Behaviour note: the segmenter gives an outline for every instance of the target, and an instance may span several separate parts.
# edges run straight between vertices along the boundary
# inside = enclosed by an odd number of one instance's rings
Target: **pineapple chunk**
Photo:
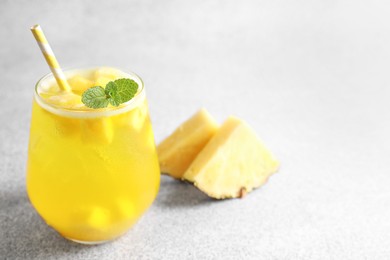
[[[119,198],[116,203],[116,205],[118,209],[118,216],[116,216],[120,219],[125,219],[134,218],[137,216],[136,211],[137,213],[135,205],[132,201],[124,199]]]
[[[121,73],[117,69],[111,68],[99,68],[101,69],[97,69],[94,74],[94,78],[96,79],[104,77],[105,78],[110,78],[108,79],[112,80],[116,79],[121,76],[120,75]]]
[[[262,185],[268,179],[270,175],[277,171],[279,163],[273,157],[254,132],[246,123],[234,117],[229,117],[214,136],[199,154],[183,175],[183,179],[190,181],[201,190],[211,197],[218,199],[242,197],[248,192]]]
[[[88,89],[88,88],[93,87],[93,81],[90,80],[84,77],[77,75],[73,77],[69,79],[68,78],[68,83],[69,83],[71,87],[73,92],[80,94],[81,94]]]
[[[104,208],[100,207],[93,207],[90,212],[86,219],[86,223],[88,224],[88,227],[99,230],[104,230],[109,226],[110,222],[110,211]]]
[[[120,77],[120,73],[117,69],[109,68],[100,68],[95,71],[93,76],[94,78],[94,86],[100,86],[104,88],[108,82],[112,81],[119,78]]]
[[[41,88],[39,92],[39,95],[45,99],[48,99],[53,96],[57,95],[63,91],[57,86],[59,85],[53,84],[55,85],[51,85],[44,87],[46,88]]]
[[[167,138],[160,143],[157,148],[161,171],[175,178],[181,178],[185,171],[197,155],[203,148],[215,133],[217,130],[218,126],[212,117],[205,109],[202,109],[194,115],[180,126]]]
[[[83,120],[82,125],[82,138],[84,142],[88,143],[97,144],[95,143],[107,145],[111,143],[113,139],[114,133],[113,124],[112,126],[111,118],[109,117],[103,117],[101,118],[97,118],[87,119]]]
[[[111,212],[106,208],[97,205],[92,206],[87,206],[79,208],[73,212],[72,216],[69,220],[69,226],[68,228],[77,226],[77,230],[74,230],[73,233],[85,234],[86,237],[87,235],[90,239],[94,239],[98,240],[99,233],[106,231],[109,226],[112,219]],[[74,224],[78,222],[78,225]]]
[[[106,77],[100,77],[96,79],[94,83],[94,86],[100,86],[104,88],[107,84],[108,82],[113,81],[113,79]]]

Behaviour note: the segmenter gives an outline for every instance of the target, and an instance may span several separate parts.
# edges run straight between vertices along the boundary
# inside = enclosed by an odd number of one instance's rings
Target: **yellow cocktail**
[[[33,104],[27,167],[27,191],[32,204],[46,222],[66,238],[83,243],[97,243],[114,239],[126,232],[152,203],[158,192],[160,180],[160,173],[152,129],[149,117],[143,81],[134,74],[111,68],[90,68],[92,69],[71,70],[65,72],[73,91],[69,92],[61,91],[52,75],[47,75],[37,83]],[[100,109],[86,108],[81,101],[81,93],[86,89],[95,85],[104,85],[109,81],[119,78],[130,78],[139,84],[138,91],[134,98],[118,107],[111,106]]]

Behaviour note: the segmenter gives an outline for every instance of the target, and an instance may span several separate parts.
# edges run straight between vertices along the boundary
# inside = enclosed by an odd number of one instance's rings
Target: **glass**
[[[127,76],[139,83],[139,91],[133,99],[119,106],[103,109],[67,108],[48,103],[40,92],[41,87],[55,81],[51,73],[38,81],[35,90],[32,112],[27,168],[27,191],[32,204],[42,218],[65,238],[82,243],[100,243],[114,239],[125,233],[137,220],[153,202],[158,192],[160,181],[160,173],[143,81],[136,75],[126,71]],[[83,73],[97,68],[66,71],[65,75]]]

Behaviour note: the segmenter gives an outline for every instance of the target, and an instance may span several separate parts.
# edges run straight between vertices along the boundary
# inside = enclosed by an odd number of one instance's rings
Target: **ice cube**
[[[47,99],[48,102],[53,104],[59,106],[66,108],[71,108],[81,103],[81,96],[78,95],[70,92],[60,92],[55,95],[51,96]]]

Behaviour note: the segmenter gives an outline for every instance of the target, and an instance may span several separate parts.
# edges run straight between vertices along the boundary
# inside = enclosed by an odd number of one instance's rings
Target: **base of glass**
[[[113,241],[111,240],[95,241],[83,241],[70,238],[66,237],[65,238],[76,243],[87,245],[97,245],[107,243]]]

